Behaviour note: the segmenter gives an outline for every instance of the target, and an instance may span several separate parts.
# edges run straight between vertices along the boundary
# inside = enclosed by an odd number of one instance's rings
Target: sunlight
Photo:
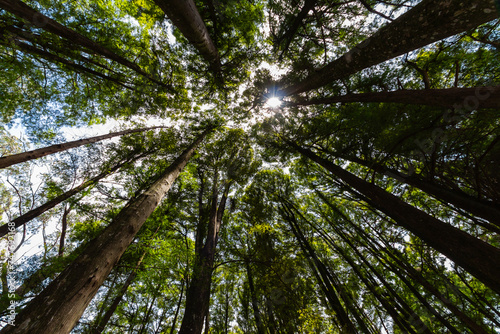
[[[279,98],[275,97],[272,97],[268,99],[266,103],[266,106],[272,108],[276,108],[280,106],[281,104],[281,100]]]

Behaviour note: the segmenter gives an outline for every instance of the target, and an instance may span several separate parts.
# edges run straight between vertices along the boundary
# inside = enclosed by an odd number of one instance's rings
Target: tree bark
[[[205,60],[209,62],[214,72],[219,73],[221,72],[220,56],[218,51],[213,42],[193,0],[154,0],[157,5],[159,6],[172,22],[198,51]]]
[[[457,88],[419,90],[401,90],[386,92],[379,92],[356,94],[352,94],[307,100],[289,103],[290,106],[303,105],[303,106],[339,103],[359,102],[366,103],[397,103],[436,106],[446,108],[451,108],[471,103],[471,108],[473,103],[474,109],[495,108],[500,108],[500,86],[492,86],[490,87]]]
[[[393,219],[395,223],[410,231],[429,245],[462,267],[491,289],[500,294],[500,256],[500,250],[454,227],[443,222],[408,204],[397,197],[387,192],[383,189],[356,176],[327,160],[320,157],[308,149],[303,148],[292,142],[288,142],[293,149],[320,165],[365,197],[378,209]]]
[[[22,215],[12,220],[11,223],[14,223],[16,229],[17,228],[23,225],[64,201],[88,187],[95,184],[100,180],[116,171],[128,162],[130,161],[129,160],[117,164],[110,169],[105,170],[96,176],[84,182],[80,185],[62,194],[38,207],[29,211]],[[9,232],[9,224],[5,224],[0,227],[0,238],[8,234]]]
[[[181,281],[181,289],[179,299],[177,305],[176,310],[173,321],[172,322],[172,326],[170,330],[170,334],[174,334],[177,320],[181,305],[184,291],[184,289],[185,281],[184,276]]]
[[[161,126],[154,127],[135,129],[121,131],[93,137],[49,146],[25,152],[8,156],[0,157],[0,168],[5,168],[12,165],[36,159],[52,154],[73,148],[107,139],[128,134],[146,131],[165,127]]]
[[[212,193],[212,206],[210,212],[209,224],[205,243],[200,252],[196,254],[197,259],[193,269],[192,278],[186,293],[186,303],[184,315],[179,334],[201,334],[205,318],[208,313],[210,301],[210,294],[213,265],[217,242],[218,234],[227,198],[231,184],[228,182],[225,187],[222,197],[218,204],[218,193],[215,178]]]
[[[488,22],[499,17],[493,0],[473,0],[465,2],[460,0],[423,0],[412,9],[402,15],[395,20],[378,30],[375,34],[356,46],[343,56],[312,73],[302,81],[282,89],[280,95],[285,96],[297,94],[318,88],[336,80],[347,77],[361,70],[388,60],[440,40],[474,28],[481,24]]]
[[[107,324],[116,310],[123,297],[127,291],[129,287],[137,275],[137,272],[147,252],[144,252],[135,266],[130,273],[125,282],[120,289],[120,290],[113,300],[113,301],[104,314],[101,318],[97,316],[97,322],[92,330],[92,334],[99,334],[103,332]]]
[[[258,302],[254,284],[253,277],[250,266],[249,260],[245,258],[245,265],[247,276],[247,277],[249,284],[251,300],[252,308],[256,324],[257,330],[257,334],[265,334],[265,332],[260,312],[258,305]]]
[[[148,190],[134,198],[126,205],[101,234],[90,242],[76,260],[71,263],[44,291],[33,299],[17,316],[15,326],[7,325],[0,333],[63,334],[70,332],[112,269],[133,240],[136,234],[167,192],[193,154],[196,148],[210,130],[210,128],[201,135],[163,172],[161,176]]]
[[[58,253],[58,257],[62,257],[64,255],[65,245],[65,240],[67,228],[67,217],[71,210],[71,208],[67,206],[66,206],[63,213],[62,220],[62,226],[61,230],[59,248]]]
[[[73,30],[62,25],[32,8],[20,0],[0,0],[0,8],[1,8],[31,23],[36,27],[40,28],[64,38],[73,43],[87,48],[92,51],[131,69],[152,81],[172,91],[173,91],[172,87],[161,82],[142,70],[138,65],[118,55],[112,51]]]
[[[494,203],[490,201],[482,200],[455,189],[448,189],[444,186],[427,181],[416,175],[407,175],[398,171],[388,168],[375,162],[371,162],[355,157],[339,156],[338,157],[351,161],[398,180],[423,191],[437,199],[456,207],[464,210],[476,216],[487,220],[491,223],[500,227],[500,208]]]

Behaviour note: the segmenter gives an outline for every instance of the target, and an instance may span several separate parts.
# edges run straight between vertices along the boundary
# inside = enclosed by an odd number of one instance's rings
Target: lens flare
[[[272,97],[268,99],[266,103],[266,106],[272,108],[276,108],[280,106],[281,104],[281,100],[279,98],[275,97]]]

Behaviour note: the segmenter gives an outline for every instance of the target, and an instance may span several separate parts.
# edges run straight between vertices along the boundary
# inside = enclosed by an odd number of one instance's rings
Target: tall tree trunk
[[[12,220],[12,223],[14,223],[16,228],[20,227],[48,210],[52,208],[88,187],[95,184],[100,180],[114,172],[130,161],[128,160],[117,164],[110,169],[107,169],[96,176],[84,182],[78,186],[62,194],[38,207],[29,211],[22,215]],[[9,228],[8,224],[3,224],[5,225],[0,226],[0,237],[6,236],[9,232]]]
[[[103,332],[107,324],[116,310],[118,306],[126,292],[128,288],[133,281],[137,275],[136,270],[133,270],[129,275],[117,295],[113,300],[111,304],[107,309],[103,316],[95,326],[92,330],[92,334],[99,334]]]
[[[116,310],[123,297],[127,291],[129,287],[134,280],[137,275],[137,272],[147,252],[144,252],[134,268],[132,270],[127,278],[125,282],[120,289],[120,290],[113,300],[113,301],[104,314],[101,319],[97,318],[98,322],[94,326],[92,330],[92,334],[99,334],[103,332],[107,324]]]
[[[328,270],[321,260],[318,257],[315,251],[311,246],[309,242],[304,235],[298,223],[294,214],[285,202],[284,209],[287,209],[281,211],[284,218],[290,226],[306,258],[311,259],[310,264],[311,269],[317,278],[318,282],[336,315],[339,322],[340,330],[343,333],[356,333],[357,331],[349,317],[347,311],[337,295],[342,295],[338,286],[335,286],[334,282]]]
[[[21,285],[14,291],[17,299],[22,299],[28,293],[39,286],[45,279],[54,277],[56,275],[62,270],[61,267],[66,265],[76,258],[79,252],[81,252],[81,247],[80,247],[72,251],[72,253],[48,265],[42,267],[36,271],[23,281]],[[2,296],[0,303],[0,314],[8,309],[9,303],[9,299]]]
[[[359,102],[368,103],[372,102],[383,103],[396,103],[437,106],[447,108],[451,108],[457,105],[462,105],[470,99],[474,99],[474,109],[491,108],[496,108],[500,107],[500,86],[492,86],[490,87],[456,88],[440,89],[412,90],[401,90],[385,92],[379,92],[356,94],[352,94],[299,101],[295,103],[290,103],[291,106],[298,105],[315,105],[339,103]]]
[[[157,297],[157,295],[155,294],[150,304],[144,317],[141,322],[141,327],[137,334],[143,334],[145,331],[147,327],[148,322],[151,315],[152,310]],[[156,290],[157,291],[161,288],[161,284],[158,284]]]
[[[264,326],[263,325],[261,315],[259,310],[257,297],[254,284],[253,277],[250,266],[249,260],[245,258],[245,269],[246,267],[247,276],[249,284],[251,300],[252,308],[256,324],[257,330],[257,334],[265,334]]]
[[[181,282],[181,290],[179,298],[177,305],[176,310],[172,324],[171,331],[170,329],[170,334],[174,334],[177,320],[180,309],[182,302],[183,295],[184,291],[185,279],[183,278]]]
[[[303,21],[307,16],[310,11],[313,10],[316,4],[317,0],[305,0],[304,5],[301,9],[299,13],[294,17],[291,23],[288,28],[284,31],[280,32],[279,36],[274,40],[275,47],[280,47],[280,45],[284,40],[284,46],[280,49],[283,49],[279,57],[279,61],[281,61],[283,57],[286,53],[296,33],[300,27]]]
[[[62,25],[32,8],[20,0],[0,0],[0,8],[5,10],[29,22],[35,26],[57,35],[68,40],[74,44],[80,45],[90,50],[131,69],[152,81],[172,91],[173,91],[172,87],[159,81],[144,71],[136,64],[118,55],[112,51],[69,28]]]
[[[461,0],[423,0],[413,8],[393,21],[378,30],[375,34],[356,46],[343,56],[311,74],[302,81],[282,89],[281,94],[286,96],[304,92],[321,87],[336,80],[347,77],[369,67],[443,39],[474,28],[498,17],[494,0],[472,0],[465,2]]]
[[[47,60],[63,64],[81,73],[87,73],[98,77],[115,83],[123,87],[133,91],[134,88],[125,84],[124,82],[119,79],[107,75],[84,66],[76,63],[72,60],[66,59],[57,55],[44,50],[38,48],[23,42],[16,40],[15,44],[17,48],[24,52],[40,56]],[[10,46],[12,45],[10,44],[0,42],[0,44]]]
[[[36,159],[59,152],[84,145],[101,141],[107,139],[128,134],[147,131],[159,128],[165,128],[162,126],[155,126],[157,127],[144,128],[120,131],[93,137],[49,146],[25,152],[8,156],[0,157],[0,168],[5,168],[12,165]]]
[[[450,333],[459,334],[459,332],[429,303],[406,277],[406,273],[402,273],[401,269],[395,266],[392,262],[381,256],[381,250],[372,241],[373,239],[349,219],[344,219],[359,233],[358,238],[358,245],[349,244],[353,247],[367,249],[370,253],[380,264],[394,273],[399,277],[402,282],[404,282],[413,294],[441,323],[447,327]],[[345,234],[343,229],[336,228],[335,224],[331,224],[335,229],[337,234],[341,236],[344,239],[349,239],[349,235]],[[356,249],[356,253],[360,253]],[[372,267],[372,271],[376,269]],[[482,333],[487,334],[484,332],[477,332]],[[423,326],[421,330],[423,330]]]
[[[160,7],[172,22],[181,32],[187,39],[199,52],[205,60],[209,62],[214,72],[220,74],[221,70],[220,58],[219,53],[213,42],[193,0],[154,0],[156,4]]]
[[[62,226],[61,230],[59,248],[58,252],[58,256],[61,257],[64,255],[65,244],[65,240],[67,228],[67,217],[72,209],[68,206],[64,207],[64,212],[62,218]]]
[[[79,319],[99,288],[130,244],[146,220],[158,205],[191,157],[194,153],[196,148],[210,130],[206,130],[170,165],[156,182],[142,194],[132,199],[120,212],[100,235],[91,241],[77,259],[70,264],[44,291],[33,299],[18,315],[16,319],[16,326],[7,325],[0,333],[4,334],[13,333],[51,334],[56,333],[62,334],[69,333]]]
[[[425,333],[432,334],[426,325],[422,321],[420,317],[414,312],[408,304],[391,285],[387,282],[385,278],[367,259],[361,252],[357,246],[353,242],[350,237],[342,230],[334,226],[338,236],[340,236],[349,246],[352,250],[365,265],[383,285],[392,297],[396,303],[394,303],[395,307],[403,314],[406,319],[411,320],[408,325],[412,326],[417,327],[418,333]]]
[[[423,191],[437,199],[456,207],[464,210],[476,216],[487,220],[491,223],[500,227],[500,208],[494,202],[479,199],[459,190],[453,189],[448,189],[444,186],[426,180],[416,175],[407,175],[403,173],[386,167],[376,162],[371,162],[355,157],[340,155],[336,155],[337,157],[351,161],[398,180]]]
[[[210,301],[210,292],[214,259],[216,249],[218,234],[227,198],[231,184],[229,181],[226,185],[220,203],[218,203],[218,195],[216,178],[217,173],[215,173],[213,190],[212,191],[212,205],[211,209],[208,229],[205,243],[200,252],[196,254],[197,259],[194,265],[192,277],[189,287],[186,294],[186,303],[184,315],[179,334],[201,334],[203,329],[204,321],[208,313]]]
[[[415,333],[408,322],[408,319],[405,319],[388,300],[385,294],[383,296],[383,290],[379,286],[379,282],[375,282],[370,276],[363,274],[360,268],[361,266],[357,264],[355,260],[347,253],[345,248],[338,245],[338,243],[332,243],[331,245],[335,248],[337,252],[342,256],[351,267],[356,275],[365,285],[367,289],[371,292],[380,303],[390,316],[393,320],[395,325],[399,327],[404,333],[409,332]]]
[[[36,45],[45,50],[51,50],[53,54],[64,55],[70,58],[76,59],[79,62],[89,63],[103,69],[107,72],[111,72],[118,74],[120,74],[108,66],[98,62],[98,61],[91,59],[81,54],[75,54],[71,49],[75,47],[69,41],[59,40],[57,44],[46,40],[46,38],[27,30],[22,30],[16,26],[22,27],[24,22],[21,21],[17,22],[12,22],[12,25],[8,25],[1,28],[6,29],[1,32],[7,31],[11,34],[4,35],[7,41],[14,42],[17,46],[20,41],[27,41],[35,47]]]
[[[384,239],[382,233],[374,229],[371,230],[378,236],[378,240],[386,247],[376,247],[379,243],[371,236],[373,235],[367,233],[350,219],[347,217],[320,192],[316,191],[319,196],[332,210],[341,215],[344,221],[348,222],[349,225],[355,229],[357,235],[369,245],[373,251],[372,254],[377,254],[381,252],[385,253],[405,274],[415,282],[421,285],[439,300],[459,319],[471,329],[473,333],[484,334],[488,333],[478,324],[456,306],[447,298],[439,292],[439,290],[423,277],[418,271],[405,261],[398,250],[394,249],[390,243]],[[331,226],[335,229],[337,224],[328,220]],[[329,239],[327,241],[330,245],[335,246],[333,240]],[[323,237],[327,237],[325,234]]]
[[[447,327],[450,333],[460,334],[450,323],[446,318],[437,311],[417,289],[408,279],[408,276],[412,278],[416,283],[422,284],[423,278],[419,280],[414,280],[415,275],[409,274],[407,268],[400,269],[390,261],[383,260],[380,254],[380,250],[372,247],[371,254],[379,259],[380,262],[393,272],[405,283],[412,293],[443,325]],[[448,301],[441,299],[441,300],[455,316],[462,321],[466,321],[466,325],[476,334],[488,334],[488,332],[478,325],[465,314]],[[432,290],[434,295],[436,295],[436,288],[430,288],[431,284],[425,281],[426,286]],[[437,294],[442,298],[445,298],[438,293]]]
[[[356,176],[327,160],[320,157],[308,149],[303,148],[289,141],[290,146],[300,153],[323,167],[370,201],[372,205],[393,219],[397,225],[398,224],[411,232],[435,249],[463,268],[493,290],[500,294],[500,256],[500,250],[456,228],[441,221],[410,205],[379,187]]]
[[[312,250],[319,262],[321,267],[323,267],[326,273],[328,278],[339,292],[339,296],[343,299],[346,306],[346,309],[351,311],[357,322],[362,332],[367,333],[372,333],[374,329],[369,329],[365,319],[371,326],[370,320],[366,315],[359,307],[350,292],[345,289],[341,283],[340,279],[325,266],[321,260],[317,257],[316,253],[308,241],[307,243],[308,247]],[[286,199],[281,198],[282,203],[288,208],[292,216],[294,211],[299,215],[301,219],[309,224],[319,235],[326,242],[332,246],[335,246],[335,241],[320,228],[315,224],[304,216],[300,210],[291,202]],[[300,225],[296,223],[295,224],[297,231],[300,231]],[[362,320],[364,316],[365,320]]]

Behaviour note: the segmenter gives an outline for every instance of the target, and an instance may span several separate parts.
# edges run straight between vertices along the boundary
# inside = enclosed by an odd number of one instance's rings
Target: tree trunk
[[[0,8],[1,8],[33,24],[35,27],[40,28],[64,38],[73,43],[87,48],[92,51],[131,69],[152,81],[172,91],[173,91],[172,87],[161,82],[142,70],[138,65],[118,55],[112,51],[69,28],[62,25],[32,8],[20,0],[0,0]]]
[[[99,288],[130,244],[146,220],[158,205],[191,157],[194,153],[196,148],[210,130],[205,130],[165,171],[161,176],[148,190],[134,198],[127,204],[100,235],[87,244],[85,249],[76,260],[72,263],[40,294],[33,299],[17,316],[15,326],[7,325],[0,333],[4,334],[11,333],[51,334],[56,333],[60,334],[69,333],[79,319]]]
[[[45,279],[54,277],[57,274],[62,270],[61,267],[66,265],[72,261],[77,255],[81,251],[81,247],[79,247],[70,254],[61,259],[59,258],[57,261],[45,266],[43,266],[28,277],[22,283],[14,292],[17,300],[22,299],[28,293],[40,285]],[[0,315],[8,308],[9,304],[9,300],[5,294],[5,299],[3,295],[0,301]]]
[[[64,208],[64,212],[62,218],[62,226],[61,230],[59,248],[58,253],[58,257],[62,257],[64,254],[65,244],[65,240],[67,228],[67,217],[71,210],[71,208],[67,206]]]
[[[412,328],[409,325],[407,319],[403,318],[402,316],[391,303],[390,304],[385,295],[382,291],[383,291],[379,286],[379,282],[376,282],[368,276],[362,273],[358,264],[346,252],[344,247],[340,247],[337,242],[331,244],[346,262],[350,265],[354,272],[360,280],[364,283],[366,287],[375,297],[380,303],[390,316],[393,320],[395,325],[401,329],[403,333],[414,332]]]
[[[93,137],[49,146],[25,152],[8,156],[0,157],[0,168],[5,168],[12,165],[36,159],[52,154],[73,148],[107,139],[128,134],[146,131],[165,127],[161,126],[155,126],[157,127],[144,128],[120,131]]]
[[[147,309],[147,311],[144,317],[141,322],[142,324],[140,330],[136,333],[139,334],[143,334],[145,331],[147,327],[152,310],[153,307],[157,297],[157,295],[154,295],[152,300]],[[161,284],[158,284],[156,291],[157,290],[161,288]]]
[[[247,274],[247,276],[249,284],[251,300],[252,308],[256,324],[257,330],[257,334],[265,334],[264,325],[263,327],[262,319],[260,314],[260,310],[259,310],[257,297],[254,284],[253,277],[250,266],[249,260],[245,258],[245,266]]]
[[[118,79],[107,75],[89,68],[82,65],[78,64],[71,60],[63,58],[57,55],[44,50],[42,50],[26,43],[16,40],[15,44],[21,51],[35,55],[40,56],[47,60],[54,62],[60,63],[70,67],[78,72],[83,73],[88,73],[103,79],[108,80],[117,84],[123,87],[133,91],[134,88],[125,84],[125,83]],[[11,44],[4,43],[0,42],[1,45],[11,46]]]
[[[313,271],[317,279],[318,283],[321,287],[332,308],[335,312],[339,323],[341,333],[356,333],[357,331],[354,325],[348,316],[347,311],[342,304],[337,294],[341,294],[338,286],[335,286],[334,282],[328,270],[321,260],[318,257],[315,251],[311,246],[309,242],[305,237],[291,209],[285,204],[287,211],[283,210],[282,215],[291,227],[292,231],[296,238],[303,253],[309,261],[311,270]]]
[[[474,28],[498,17],[494,0],[471,0],[466,2],[459,0],[423,0],[412,9],[378,30],[375,34],[356,46],[343,56],[311,74],[302,81],[283,89],[280,94],[285,96],[297,94],[321,87],[336,80],[347,77],[361,70],[388,60],[440,40]]]
[[[337,155],[340,158],[351,161],[398,180],[423,191],[437,199],[456,207],[464,210],[476,216],[487,220],[491,223],[500,227],[500,209],[494,202],[479,199],[459,190],[452,189],[448,189],[444,186],[427,181],[416,175],[407,175],[398,171],[388,168],[376,162],[365,161],[356,157],[352,157]]]
[[[209,62],[212,68],[215,73],[221,73],[221,67],[219,53],[213,42],[193,0],[154,0],[156,4],[160,7],[172,22],[181,32],[187,39],[199,52],[205,60]]]
[[[414,326],[419,333],[423,333],[432,334],[426,325],[422,321],[420,317],[414,312],[410,306],[389,283],[385,278],[367,259],[367,257],[363,255],[357,246],[353,242],[349,236],[344,233],[344,231],[333,225],[337,233],[349,246],[352,250],[365,265],[375,276],[382,284],[395,302],[394,305],[404,316],[404,318],[409,320],[407,326]]]
[[[286,31],[282,31],[279,35],[274,42],[279,47],[284,40],[284,46],[280,49],[283,49],[279,57],[279,61],[281,61],[283,57],[286,53],[296,33],[300,27],[303,21],[308,15],[309,11],[313,10],[316,4],[317,0],[305,0],[304,5],[301,9],[299,13],[294,17],[289,27]]]
[[[369,103],[373,102],[378,103],[396,103],[437,106],[447,108],[451,108],[458,105],[473,103],[474,109],[492,108],[496,108],[500,107],[500,86],[493,86],[489,87],[457,88],[439,89],[417,90],[401,90],[386,92],[379,92],[356,94],[351,94],[340,96],[336,96],[299,101],[295,103],[290,103],[291,106],[300,105],[314,105],[356,102]]]
[[[179,298],[177,305],[176,310],[172,324],[171,331],[170,329],[170,334],[174,334],[177,320],[181,305],[184,291],[185,279],[183,278],[181,282],[181,290]]]
[[[129,275],[118,293],[118,295],[114,298],[112,303],[106,311],[102,318],[95,326],[92,331],[92,334],[99,334],[103,332],[107,324],[116,310],[118,306],[126,292],[128,288],[135,278],[137,274],[135,268]]]
[[[212,193],[212,204],[207,235],[205,243],[200,252],[196,254],[197,259],[194,265],[192,277],[189,287],[186,294],[186,303],[184,315],[179,334],[201,334],[203,329],[204,320],[208,313],[210,301],[210,292],[213,266],[218,234],[227,198],[231,184],[227,182],[220,203],[218,203],[218,195],[215,175]]]
[[[132,270],[118,293],[113,300],[113,301],[106,311],[102,318],[97,317],[98,322],[94,326],[92,330],[92,334],[99,334],[103,332],[107,324],[116,310],[123,297],[127,291],[129,286],[133,281],[137,275],[137,272],[147,252],[144,252],[134,268]]]
[[[80,185],[62,194],[38,207],[29,211],[22,215],[12,220],[11,222],[14,223],[16,228],[21,226],[64,201],[88,187],[95,184],[100,180],[114,172],[131,160],[127,160],[127,161],[117,164],[110,169],[105,170],[96,176],[84,182]],[[0,226],[0,238],[8,234],[9,232],[9,228],[8,224],[3,224],[5,225]]]
[[[372,241],[372,238],[354,224],[349,220],[350,225],[354,227],[358,232],[362,232],[358,237],[358,241],[381,265],[397,275],[401,281],[405,284],[412,293],[423,305],[434,316],[448,329],[450,333],[456,334],[460,334],[440,312],[432,305],[428,301],[408,279],[406,270],[403,271],[390,261],[389,261],[381,255],[380,248],[376,246]],[[477,333],[487,334],[485,331],[478,331]],[[344,232],[339,232],[344,235]],[[358,248],[360,245],[358,242]]]
[[[418,283],[444,304],[452,313],[455,316],[470,328],[473,333],[482,334],[488,333],[483,328],[484,324],[478,324],[466,314],[464,313],[447,298],[439,292],[439,290],[435,287],[420,273],[408,263],[404,260],[399,251],[392,247],[392,245],[386,240],[385,240],[380,232],[375,230],[374,233],[378,236],[378,240],[386,247],[376,247],[379,243],[371,235],[367,233],[343,214],[341,215],[348,224],[355,229],[357,235],[370,246],[374,255],[380,257],[379,253],[382,252],[386,254],[395,264],[394,266],[390,261],[381,261],[390,264],[394,267],[396,265],[404,271],[405,275],[412,279],[414,282]],[[340,210],[331,203],[321,192],[317,192],[321,199],[331,208],[336,212],[340,214]],[[335,223],[331,224],[331,226],[336,227]]]
[[[330,162],[320,157],[308,149],[303,148],[292,142],[288,142],[295,150],[323,167],[369,200],[371,204],[394,220],[398,224],[411,232],[435,249],[463,268],[493,290],[500,294],[500,256],[500,250],[454,227],[443,222],[408,204],[377,186],[359,178]]]
[[[355,318],[360,328],[360,332],[367,333],[372,333],[374,329],[369,329],[368,326],[362,318],[363,316],[369,323],[369,319],[359,307],[350,292],[345,289],[337,276],[329,270],[317,256],[314,250],[307,240],[305,240],[308,247],[312,252],[320,265],[326,273],[329,281],[331,281],[346,306],[346,310],[350,310]],[[294,217],[293,214],[294,210],[298,214],[303,221],[307,222],[324,241],[334,247],[336,242],[315,224],[306,218],[295,205],[286,199],[282,198],[280,199],[290,211],[290,215]],[[301,233],[300,226],[294,218],[295,224],[295,229]]]

